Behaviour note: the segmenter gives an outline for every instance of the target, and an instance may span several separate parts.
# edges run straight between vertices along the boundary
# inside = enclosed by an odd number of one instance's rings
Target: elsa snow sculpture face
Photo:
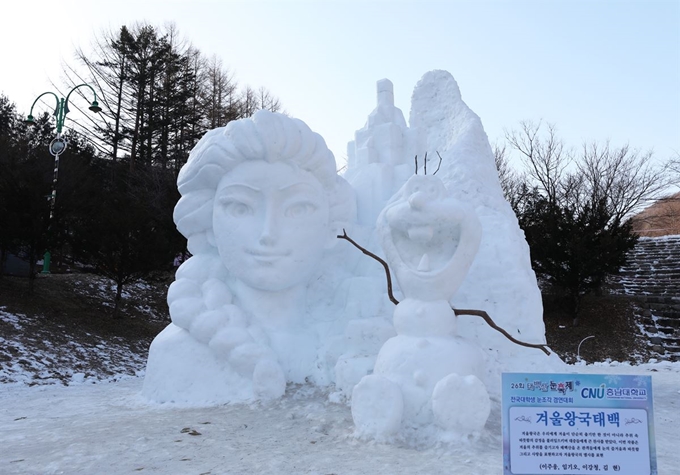
[[[266,291],[280,291],[308,280],[320,259],[329,237],[329,201],[319,181],[311,174],[288,162],[267,163],[263,159],[240,164],[222,179],[218,185],[213,210],[213,230],[218,251],[223,263],[231,275],[250,287]]]
[[[304,287],[318,266],[325,248],[334,241],[335,232],[351,219],[354,212],[349,186],[337,175],[333,156],[321,137],[299,120],[266,111],[260,111],[251,118],[232,122],[226,127],[208,132],[196,146],[178,178],[178,187],[182,196],[175,209],[174,217],[178,228],[188,239],[188,248],[195,257],[205,256],[178,271],[178,278],[185,277],[201,285],[212,278],[227,283],[231,301],[264,326],[276,321],[285,326],[286,314],[299,316],[304,313]],[[168,294],[173,322],[190,330],[192,317],[182,318],[182,311],[173,311],[172,297]],[[201,313],[201,308],[211,306],[205,303],[192,313]],[[222,264],[222,271],[214,267],[216,262]],[[277,310],[262,308],[268,303]],[[203,301],[211,298],[203,291]]]

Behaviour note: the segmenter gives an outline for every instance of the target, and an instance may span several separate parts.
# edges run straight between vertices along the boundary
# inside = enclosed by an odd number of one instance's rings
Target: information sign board
[[[515,373],[503,373],[502,378],[502,411],[504,475],[605,475],[657,475],[653,419],[653,405],[651,376],[624,375]]]

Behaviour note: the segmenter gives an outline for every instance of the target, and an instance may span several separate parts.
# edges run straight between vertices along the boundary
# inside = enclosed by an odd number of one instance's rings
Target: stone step
[[[656,274],[657,275],[636,273],[637,274],[629,275],[612,276],[614,280],[618,277],[618,282],[633,283],[643,282],[646,284],[653,284],[657,282],[661,285],[673,285],[677,286],[680,285],[680,277],[670,275]]]
[[[657,318],[663,318],[668,320],[679,321],[680,321],[680,313],[673,311],[664,310],[650,309],[652,314]]]
[[[643,245],[662,245],[669,242],[679,241],[680,237],[674,236],[661,236],[663,237],[649,238],[640,238],[636,244]]]
[[[634,298],[640,308],[638,321],[643,327],[643,331],[650,335],[649,342],[660,356],[665,357],[677,353],[680,360],[680,236],[676,237],[650,238],[640,239],[634,248],[628,253],[626,265],[621,268],[618,274],[613,276],[608,280],[610,290],[614,293]]]
[[[637,282],[641,282],[652,283],[657,282],[674,285],[680,285],[680,275],[665,273],[650,273],[632,272],[630,273],[624,273],[613,275],[612,278],[619,281],[632,283]]]
[[[672,272],[676,272],[680,271],[678,268],[679,263],[675,262],[668,261],[668,262],[659,263],[643,262],[637,262],[629,263],[621,267],[621,272],[630,272],[634,271],[641,272],[656,270],[660,270]]]
[[[666,293],[668,289],[672,289],[671,290],[680,288],[680,285],[677,283],[670,283],[655,281],[646,281],[642,279],[633,281],[629,280],[618,281],[617,285],[623,286],[627,288],[638,288],[647,290],[648,292],[655,291],[660,291]]]
[[[676,243],[675,245],[666,246],[662,247],[650,247],[636,248],[628,254],[633,256],[640,255],[672,255],[678,251],[676,250],[680,247],[680,243]]]
[[[623,266],[618,273],[621,275],[649,274],[660,273],[666,275],[680,275],[680,270],[678,267],[680,264],[673,262],[666,265],[657,264],[646,266],[640,264]]]
[[[644,272],[647,271],[652,271],[653,269],[671,271],[678,271],[678,266],[677,262],[672,262],[677,259],[670,260],[662,262],[638,261],[630,261],[625,264],[621,266],[621,270]]]
[[[679,312],[680,310],[679,306],[676,300],[678,298],[673,296],[656,295],[654,296],[648,296],[643,298],[644,302],[640,302],[645,304],[651,308],[659,311],[670,312]]]
[[[656,325],[659,329],[663,328],[671,331],[672,332],[678,331],[679,336],[680,334],[680,319],[668,318],[657,318]]]
[[[633,277],[624,277],[617,282],[621,284],[634,285],[652,286],[663,287],[680,287],[680,280],[669,280],[657,278]]]
[[[675,250],[680,246],[679,244],[675,246],[655,247],[636,248],[628,254],[632,256],[657,255],[672,255]]]
[[[676,278],[670,278],[663,276],[657,276],[649,275],[639,274],[636,276],[623,276],[618,278],[617,281],[621,283],[634,284],[654,285],[656,284],[659,286],[680,286],[680,279]],[[615,278],[617,276],[612,276]]]
[[[680,318],[680,309],[676,308],[679,306],[665,303],[649,303],[648,301],[647,306],[650,310],[652,312],[658,315],[658,314],[662,313],[671,315],[667,318]]]
[[[660,346],[666,349],[673,348],[677,347],[680,348],[680,339],[674,338],[668,338],[661,335],[657,335],[649,337],[649,341],[652,345],[656,346]],[[675,351],[674,349],[670,351]]]
[[[644,325],[646,329],[649,328],[648,332],[652,333],[656,333],[657,330],[655,321],[650,317],[640,317],[640,322]]]
[[[650,282],[646,286],[644,281],[628,282],[619,282],[620,287],[630,290],[637,290],[644,291],[647,293],[671,294],[667,296],[677,295],[680,296],[680,286],[676,284],[674,285],[664,285],[664,283],[654,282]]]
[[[625,286],[620,290],[627,295],[635,297],[644,298],[654,297],[663,298],[673,298],[678,295],[680,295],[680,292],[671,290],[669,292],[647,288],[641,287],[643,288]]]
[[[649,245],[636,246],[633,251],[633,253],[649,253],[662,252],[670,250],[676,249],[680,243],[675,243],[675,245],[672,244],[651,246]]]
[[[667,320],[680,321],[680,314],[674,312],[664,311],[665,310],[650,309],[652,315],[657,318],[662,318]]]
[[[674,270],[678,270],[678,266],[677,259],[661,261],[639,260],[628,261],[625,265],[621,266],[621,270],[634,270],[638,269],[645,270],[659,269]]]
[[[633,289],[622,289],[619,293],[635,299],[643,303],[647,299],[656,299],[661,301],[665,299],[675,298],[673,294],[653,293],[644,293],[644,291],[640,290],[637,291]],[[658,307],[660,311],[667,310],[662,307]],[[657,304],[660,305],[666,305],[664,304]]]
[[[656,309],[673,310],[680,310],[680,297],[656,296],[649,296],[641,298],[641,303],[645,303],[652,307]]]
[[[622,266],[619,270],[619,274],[628,275],[633,274],[640,274],[647,275],[657,273],[668,275],[677,275],[680,271],[680,264],[676,263],[658,264],[653,264],[647,265],[644,263],[635,263]]]
[[[668,288],[680,288],[680,282],[676,281],[667,281],[656,279],[647,279],[641,278],[639,279],[622,279],[617,283],[620,285],[625,285],[631,287],[645,287],[665,289]]]
[[[674,281],[665,281],[657,279],[623,279],[617,282],[618,285],[622,285],[628,287],[637,287],[646,288],[654,290],[660,290],[664,291],[667,289],[680,289],[680,282]]]

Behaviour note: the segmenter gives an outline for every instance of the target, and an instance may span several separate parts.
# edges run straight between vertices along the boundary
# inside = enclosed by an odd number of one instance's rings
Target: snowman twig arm
[[[504,329],[496,325],[487,312],[481,310],[465,309],[458,309],[452,308],[456,316],[463,315],[469,315],[478,316],[484,319],[489,326],[502,334],[512,342],[521,346],[541,349],[546,355],[550,356],[550,351],[548,350],[546,345],[540,344],[535,344],[523,342],[514,338]]]
[[[463,315],[469,315],[482,317],[489,326],[502,334],[511,341],[516,344],[527,347],[541,349],[545,354],[549,356],[550,352],[544,344],[535,344],[523,342],[514,338],[505,330],[497,325],[486,312],[482,310],[464,309],[456,309],[451,307],[456,316]],[[381,258],[361,246],[349,237],[343,228],[343,234],[337,236],[337,238],[347,240],[364,254],[376,260],[381,263],[385,270],[387,281],[387,291],[390,301],[396,305],[400,302],[394,297],[392,289],[392,282],[388,264]]]
[[[385,261],[378,256],[364,248],[357,243],[348,236],[344,228],[343,229],[343,235],[337,235],[337,238],[346,240],[352,244],[364,254],[376,260],[382,264],[384,268],[386,274],[387,284],[387,291],[390,301],[396,305],[400,302],[394,297],[392,289],[392,282],[390,273],[388,265]]]

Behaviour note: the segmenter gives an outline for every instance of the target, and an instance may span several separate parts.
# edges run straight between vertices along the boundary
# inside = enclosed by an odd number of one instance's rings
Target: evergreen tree
[[[530,246],[532,266],[537,275],[554,290],[560,291],[567,299],[568,310],[574,318],[574,325],[578,324],[581,297],[590,292],[600,289],[608,275],[616,274],[625,263],[627,254],[634,246],[638,238],[632,231],[630,220],[622,223],[613,217],[604,200],[584,203],[577,207],[572,202],[552,201],[534,189],[521,202],[522,207],[518,215],[519,223]]]
[[[133,172],[123,163],[116,164],[100,160],[96,168],[96,177],[98,184],[92,191],[94,195],[90,206],[83,208],[81,213],[71,223],[71,247],[78,258],[93,265],[95,272],[111,279],[116,283],[114,315],[118,316],[124,287],[155,270],[171,267],[175,256],[184,250],[185,241],[175,228],[172,218],[172,210],[179,196],[172,171],[156,167],[138,165]]]
[[[4,260],[8,252],[23,256],[29,264],[30,287],[32,291],[36,270],[36,262],[47,249],[49,236],[49,196],[51,191],[53,164],[53,159],[46,148],[53,137],[53,130],[47,113],[36,118],[36,127],[28,128],[20,119],[6,97],[0,97],[0,126],[4,129],[3,138],[0,142],[0,217],[0,259]]]

